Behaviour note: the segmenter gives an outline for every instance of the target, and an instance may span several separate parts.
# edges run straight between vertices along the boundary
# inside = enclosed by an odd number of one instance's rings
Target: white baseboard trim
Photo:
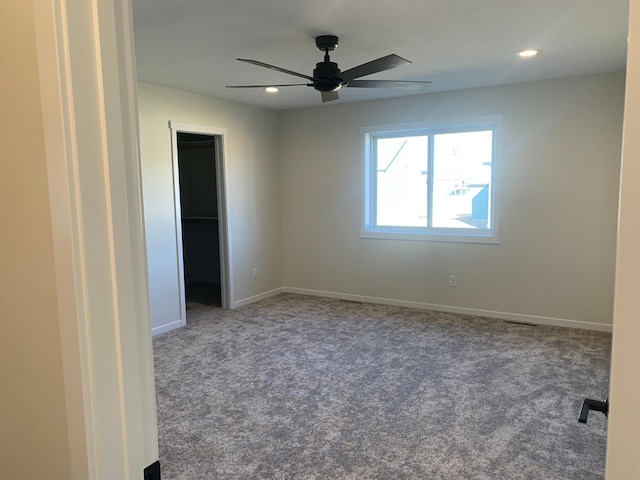
[[[152,328],[152,336],[153,336],[173,330],[179,328],[183,326],[183,322],[179,320],[176,320],[176,321],[160,326]]]
[[[279,288],[269,291],[253,296],[243,299],[232,302],[231,309],[233,309],[256,302],[265,299],[272,297],[284,292],[284,288]]]
[[[548,317],[544,317],[521,314],[458,307],[392,299],[349,294],[291,287],[284,287],[279,290],[283,293],[292,293],[313,296],[332,298],[344,300],[387,305],[462,314],[493,318],[516,322],[572,328],[608,332],[612,332],[612,325]]]

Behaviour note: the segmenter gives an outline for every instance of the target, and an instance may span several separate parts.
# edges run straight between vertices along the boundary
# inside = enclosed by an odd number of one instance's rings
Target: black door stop
[[[587,423],[587,418],[590,410],[598,411],[604,413],[605,416],[608,416],[609,408],[609,402],[608,398],[604,401],[600,401],[586,398],[582,405],[579,417],[579,422],[583,423]]]

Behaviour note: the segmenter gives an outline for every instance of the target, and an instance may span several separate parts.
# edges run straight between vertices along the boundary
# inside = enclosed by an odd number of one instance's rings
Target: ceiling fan
[[[227,88],[256,88],[302,86],[310,86],[321,93],[323,103],[339,99],[338,90],[344,87],[371,88],[385,88],[417,90],[425,87],[432,83],[427,81],[366,80],[357,80],[361,77],[398,67],[411,62],[395,54],[391,54],[368,62],[341,72],[336,63],[330,61],[329,52],[334,50],[338,44],[338,37],[331,35],[323,35],[315,38],[316,45],[324,54],[324,61],[317,63],[312,76],[289,70],[255,60],[237,58],[237,60],[306,79],[309,83],[271,85],[231,85]]]

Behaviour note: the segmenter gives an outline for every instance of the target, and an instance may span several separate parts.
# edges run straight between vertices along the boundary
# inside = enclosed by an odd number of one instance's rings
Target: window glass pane
[[[380,226],[427,227],[427,188],[428,136],[406,136],[404,137],[375,137],[377,190],[376,197],[376,224]]]
[[[452,133],[434,135],[434,156],[433,213],[433,228],[489,228],[490,197],[492,160],[493,130]]]

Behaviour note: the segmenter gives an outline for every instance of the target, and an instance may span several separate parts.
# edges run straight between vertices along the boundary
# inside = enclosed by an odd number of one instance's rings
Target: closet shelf
[[[203,216],[183,216],[181,221],[217,221],[219,217]]]

